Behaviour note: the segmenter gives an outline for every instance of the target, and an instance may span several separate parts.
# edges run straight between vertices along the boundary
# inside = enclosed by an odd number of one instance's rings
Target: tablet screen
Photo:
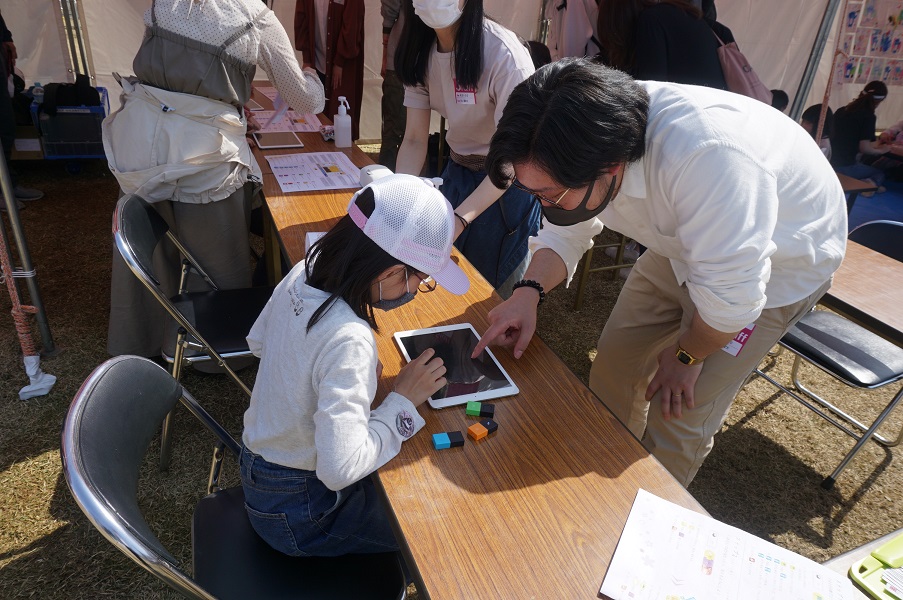
[[[484,350],[475,360],[470,357],[479,339],[473,327],[469,323],[396,333],[395,338],[408,362],[428,348],[433,348],[446,366],[446,378],[449,383],[430,398],[430,404],[435,408],[517,394],[518,390],[509,377],[488,349]]]
[[[263,149],[304,147],[304,145],[294,132],[256,132],[253,134],[259,148]]]

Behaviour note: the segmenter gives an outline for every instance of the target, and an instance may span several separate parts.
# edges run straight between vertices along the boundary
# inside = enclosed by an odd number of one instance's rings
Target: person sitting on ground
[[[392,175],[378,179],[352,196],[347,215],[311,247],[306,259],[294,267],[278,286],[248,336],[249,347],[261,360],[249,407],[245,414],[240,470],[248,515],[254,529],[273,548],[289,555],[329,556],[392,551],[399,547],[369,475],[397,455],[402,445],[426,424],[416,408],[446,384],[446,367],[430,348],[402,368],[391,391],[376,409],[371,409],[381,372],[373,330],[378,330],[374,309],[391,310],[415,299],[415,294],[434,290],[437,283],[453,294],[464,294],[470,286],[465,274],[450,258],[456,221],[452,208],[439,191],[416,176]]]
[[[888,88],[882,81],[873,81],[868,83],[855,99],[835,112],[834,117],[834,135],[832,139],[832,156],[831,163],[837,172],[879,186],[879,193],[884,191],[882,184],[886,178],[883,170],[865,162],[867,157],[876,157],[888,152],[890,147],[881,143],[876,143],[876,109],[887,96]]]

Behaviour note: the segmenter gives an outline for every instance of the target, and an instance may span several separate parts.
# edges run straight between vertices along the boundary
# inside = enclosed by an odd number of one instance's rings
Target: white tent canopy
[[[827,5],[827,0],[717,0],[718,20],[731,28],[740,47],[767,87],[784,89],[793,101]],[[150,5],[150,0],[88,0],[78,3],[84,35],[97,85],[107,87],[115,110],[117,95],[112,73],[131,74],[132,59],[143,35],[142,15]],[[60,3],[49,0],[5,0],[3,15],[15,39],[19,56],[18,66],[29,82],[74,81],[66,38],[61,24]],[[381,20],[378,0],[366,0],[365,88],[361,139],[378,139],[380,135],[380,106]],[[526,39],[535,39],[540,11],[540,0],[484,0],[487,12]],[[830,71],[835,36],[842,20],[836,18],[811,91],[804,106],[821,102]],[[903,89],[892,87],[888,98],[878,110],[878,127],[885,127],[903,118]],[[829,104],[835,109],[851,100],[862,89],[862,84],[835,88]],[[294,1],[274,0],[274,9],[289,33],[293,28]]]

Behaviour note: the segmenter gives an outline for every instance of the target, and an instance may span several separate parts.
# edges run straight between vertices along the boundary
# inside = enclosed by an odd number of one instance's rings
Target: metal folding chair
[[[896,392],[881,412],[870,424],[866,424],[816,393],[800,380],[800,367],[803,361],[809,362],[848,386],[861,389],[877,389],[903,380],[903,349],[853,322],[832,312],[816,310],[805,315],[779,342],[780,346],[793,352],[795,356],[791,374],[792,390],[757,368],[754,373],[777,387],[813,411],[828,422],[856,440],[855,444],[828,478],[823,479],[822,488],[831,489],[842,471],[870,438],[887,448],[898,445],[903,437],[903,427],[893,440],[879,434],[877,430],[903,398],[903,388]],[[903,222],[876,221],[861,225],[850,233],[849,239],[899,260],[903,260]]]
[[[255,533],[245,512],[242,487],[218,489],[218,463],[211,471],[210,492],[198,502],[193,515],[191,573],[163,546],[146,521],[137,500],[139,472],[148,447],[161,419],[181,401],[217,438],[220,445],[237,459],[240,446],[166,370],[149,360],[133,356],[121,356],[108,360],[92,373],[75,396],[63,425],[61,453],[64,476],[78,506],[105,538],[137,564],[186,597],[198,599],[294,598],[308,600],[396,600],[405,598],[406,584],[399,552],[331,557],[290,557],[271,548]]]
[[[236,374],[227,360],[252,356],[245,337],[272,294],[273,287],[259,287],[228,290],[219,290],[185,245],[173,233],[166,222],[152,206],[136,195],[125,195],[118,201],[114,216],[113,231],[116,247],[131,271],[151,293],[173,319],[165,329],[162,353],[164,359],[171,364],[173,378],[179,379],[184,365],[212,361],[224,370],[250,398],[251,392]],[[167,237],[183,256],[178,295],[169,297],[164,291],[154,270],[153,256],[158,244]],[[163,423],[160,466],[165,470],[169,463],[172,416],[167,415]],[[210,287],[210,291],[186,292],[188,276],[193,268]]]

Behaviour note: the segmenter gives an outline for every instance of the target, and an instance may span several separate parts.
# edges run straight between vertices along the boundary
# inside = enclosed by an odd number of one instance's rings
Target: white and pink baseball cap
[[[461,295],[467,292],[470,284],[466,275],[450,257],[454,237],[455,221],[453,209],[442,193],[420,178],[411,175],[395,174],[382,177],[372,182],[352,197],[348,209],[349,216],[365,235],[393,257],[417,270],[430,276],[440,285],[453,294]],[[374,212],[368,218],[356,204],[359,193],[368,188],[372,190],[375,202]]]

